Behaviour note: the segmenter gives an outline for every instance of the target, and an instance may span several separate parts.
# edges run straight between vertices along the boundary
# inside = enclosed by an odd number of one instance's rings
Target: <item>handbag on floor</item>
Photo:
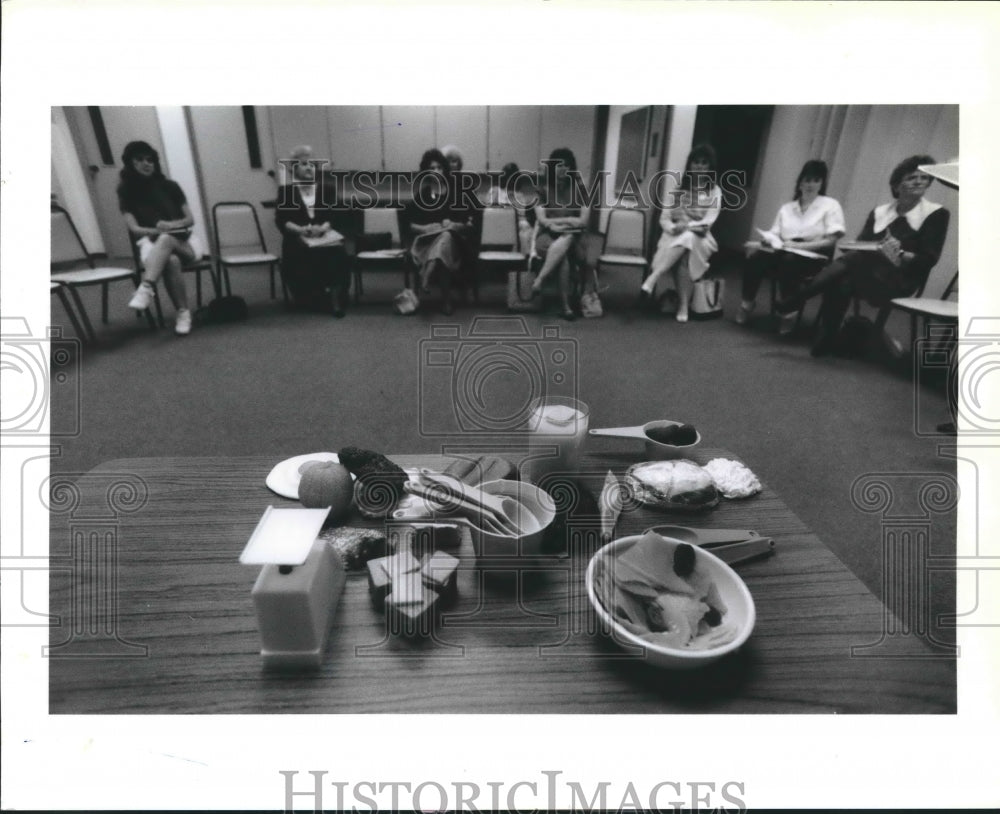
[[[582,294],[580,300],[580,307],[581,313],[584,318],[599,318],[603,316],[603,307],[597,291],[587,291]]]
[[[690,303],[690,312],[695,318],[705,319],[721,317],[723,313],[723,303],[725,284],[724,279],[712,279],[704,278],[694,282]]]
[[[507,283],[507,309],[511,312],[539,312],[542,307],[542,300],[540,296],[532,297],[532,287],[536,278],[536,273],[529,269],[508,272]]]
[[[405,288],[395,296],[393,302],[393,306],[396,313],[402,315],[410,315],[415,313],[419,307],[419,300],[414,290],[410,288]]]
[[[205,306],[196,311],[196,318],[199,324],[222,324],[242,321],[248,318],[248,308],[245,300],[237,296],[221,296],[213,299]]]

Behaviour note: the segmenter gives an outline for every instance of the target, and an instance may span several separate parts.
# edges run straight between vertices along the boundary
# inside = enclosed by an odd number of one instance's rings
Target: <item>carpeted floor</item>
[[[868,359],[810,358],[806,333],[781,340],[767,312],[766,290],[751,325],[741,329],[731,321],[739,300],[736,279],[729,279],[725,319],[680,325],[672,317],[637,310],[635,271],[611,271],[604,319],[565,323],[552,313],[509,322],[500,281],[482,286],[480,307],[462,307],[449,319],[429,309],[409,318],[392,315],[389,303],[401,280],[396,273],[366,276],[365,300],[343,319],[290,312],[268,296],[265,271],[245,271],[233,276],[234,290],[250,303],[250,320],[240,324],[197,326],[190,336],[178,339],[170,329],[153,332],[127,309],[127,284],[112,290],[110,325],[98,327],[100,344],[82,351],[79,378],[81,433],[65,440],[51,467],[58,472],[83,472],[109,459],[146,456],[273,455],[275,459],[352,444],[387,451],[437,451],[447,438],[431,434],[460,428],[455,402],[475,398],[475,375],[455,372],[477,370],[476,354],[488,356],[489,335],[526,325],[525,353],[560,368],[591,409],[590,427],[631,425],[662,417],[696,424],[707,446],[726,448],[746,462],[878,596],[883,596],[882,515],[862,510],[852,499],[852,484],[867,473],[900,473],[895,483],[955,472],[955,461],[938,453],[950,439],[925,434],[948,416],[943,389],[916,381],[908,363],[877,352]],[[486,378],[481,396],[486,414],[501,420],[515,410],[532,378],[525,369],[513,368]],[[956,523],[954,510],[928,516],[932,553],[953,553]],[[931,574],[932,616],[954,611],[955,582],[951,575]],[[71,384],[53,389],[52,421],[67,422],[74,409]],[[83,293],[92,318],[99,321],[97,290]],[[53,322],[72,334],[58,301],[53,300]],[[632,442],[615,439],[589,439],[599,449]],[[939,640],[954,641],[954,630],[932,624]],[[909,336],[904,322],[892,323],[899,337]]]

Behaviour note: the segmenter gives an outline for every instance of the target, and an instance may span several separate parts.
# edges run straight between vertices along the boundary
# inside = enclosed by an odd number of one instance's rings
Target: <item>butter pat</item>
[[[263,567],[252,589],[252,597],[256,611],[261,641],[261,652],[265,667],[276,669],[317,669],[322,661],[337,603],[344,589],[346,575],[342,561],[324,541],[316,541],[303,564],[293,568],[271,564]]]

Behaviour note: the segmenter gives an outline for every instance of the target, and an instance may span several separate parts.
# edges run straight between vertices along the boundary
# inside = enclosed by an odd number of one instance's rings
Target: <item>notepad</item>
[[[342,245],[344,240],[343,235],[332,229],[331,229],[322,236],[314,237],[301,236],[302,241],[311,248]]]

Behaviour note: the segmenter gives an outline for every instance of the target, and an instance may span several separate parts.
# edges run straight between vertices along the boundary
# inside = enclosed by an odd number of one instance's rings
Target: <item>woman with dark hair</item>
[[[453,286],[466,284],[463,274],[471,247],[472,231],[472,218],[470,213],[458,207],[453,199],[448,159],[438,149],[429,149],[423,155],[420,162],[420,172],[412,200],[404,207],[404,222],[413,238],[408,253],[417,270],[421,293],[428,293],[431,282],[437,282],[442,292],[442,312],[449,316],[455,310],[452,296]]]
[[[324,202],[322,191],[317,184],[311,148],[304,145],[292,151],[291,183],[281,188],[275,212],[276,223],[283,236],[282,251],[282,276],[291,293],[295,306],[307,310],[317,310],[339,318],[344,316],[348,299],[349,275],[345,250],[331,224],[333,202]]]
[[[738,324],[745,324],[754,308],[760,284],[769,272],[777,279],[781,298],[790,298],[831,259],[838,239],[845,233],[844,215],[840,203],[826,195],[828,168],[824,161],[810,159],[803,166],[796,181],[793,200],[781,206],[770,230],[763,234],[759,249],[754,244],[748,244],[742,287],[742,302],[736,318]],[[797,321],[798,312],[782,316],[780,334],[790,333]]]
[[[120,210],[123,214],[132,240],[136,243],[143,268],[142,280],[128,306],[137,310],[146,310],[153,302],[156,282],[162,277],[169,295],[176,309],[175,332],[180,335],[190,333],[192,322],[182,270],[183,264],[200,258],[205,251],[191,231],[194,221],[183,192],[177,184],[163,175],[157,151],[145,141],[134,141],[127,144],[123,152],[118,195]]]
[[[589,213],[578,201],[571,173],[577,170],[575,155],[569,148],[557,148],[551,152],[549,159],[543,162],[544,176],[540,183],[539,199],[533,211],[536,224],[533,250],[536,255],[545,257],[532,287],[532,297],[539,296],[546,278],[558,268],[562,318],[571,321],[576,317],[570,303],[571,267],[574,267],[585,287],[587,278],[587,229]]]
[[[716,182],[717,162],[715,151],[711,146],[704,144],[693,147],[688,156],[678,195],[672,205],[664,209],[659,222],[663,231],[651,264],[650,272],[641,287],[640,299],[652,299],[658,279],[667,271],[671,271],[679,299],[676,321],[683,323],[688,321],[689,305],[694,282],[700,280],[707,270],[711,257],[719,248],[710,230],[721,210],[721,192]]]
[[[790,313],[800,309],[807,300],[817,295],[823,295],[818,319],[819,332],[811,353],[820,357],[831,352],[842,321],[853,296],[858,296],[876,306],[883,306],[893,299],[911,295],[922,287],[941,254],[950,221],[950,212],[942,206],[926,200],[924,194],[934,179],[918,167],[936,162],[929,155],[914,155],[899,163],[890,174],[889,185],[894,201],[874,207],[857,239],[868,244],[867,250],[850,251],[823,269],[816,278],[797,295],[777,303],[778,313]]]

